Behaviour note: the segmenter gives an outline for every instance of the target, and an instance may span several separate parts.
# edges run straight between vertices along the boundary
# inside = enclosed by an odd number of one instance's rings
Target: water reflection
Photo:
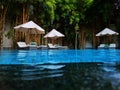
[[[22,50],[18,50],[17,55],[16,57],[18,61],[24,61],[27,56],[27,51]]]
[[[91,62],[120,62],[120,50],[115,49],[109,50],[107,50],[103,49],[105,50],[99,49],[101,50],[96,50],[92,49],[94,50],[88,49],[90,50],[17,50],[5,51],[1,51],[0,54],[0,64],[9,64],[7,65],[13,64],[11,65],[18,64],[29,64],[33,65],[49,63],[51,64],[66,63],[70,63]]]
[[[13,66],[7,65],[8,66],[2,65],[0,67],[0,86],[1,90],[42,90],[119,90],[120,86],[120,68],[119,70],[120,65],[118,64],[100,63],[70,63],[68,64],[52,64],[34,65],[33,66],[27,65],[11,65]]]

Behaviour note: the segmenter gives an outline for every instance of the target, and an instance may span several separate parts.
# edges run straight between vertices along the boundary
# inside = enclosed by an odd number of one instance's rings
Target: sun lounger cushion
[[[48,43],[48,48],[53,49],[58,48],[56,46],[50,43]]]
[[[116,44],[111,44],[110,43],[109,48],[116,48]]]
[[[17,43],[19,47],[20,48],[24,48],[28,47],[25,42],[17,42]]]

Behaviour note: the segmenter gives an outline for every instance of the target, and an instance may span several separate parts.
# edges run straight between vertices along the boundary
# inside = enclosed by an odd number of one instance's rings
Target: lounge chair
[[[27,49],[29,46],[24,42],[17,42],[17,44],[20,50],[21,49]]]
[[[48,43],[48,49],[57,49],[59,48],[54,45],[50,43]]]
[[[37,49],[38,47],[37,48],[37,43],[35,42],[30,42],[29,47],[30,51],[32,49]]]
[[[47,49],[47,45],[41,45],[37,47],[39,48],[37,49]]]
[[[107,49],[108,47],[109,46],[105,44],[101,44],[97,47],[100,49]]]
[[[68,49],[68,46],[67,46],[55,45],[56,48],[61,49]]]
[[[112,43],[114,44],[110,44],[109,47],[109,49],[115,49],[116,48],[116,44]]]
[[[101,44],[97,47],[100,48],[104,48],[105,46],[105,44]]]

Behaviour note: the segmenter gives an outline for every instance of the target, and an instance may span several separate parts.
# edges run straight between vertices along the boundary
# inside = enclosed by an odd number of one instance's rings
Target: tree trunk
[[[21,17],[16,17],[16,25],[19,24],[27,22],[29,19],[29,4],[27,3],[23,5],[22,10]],[[26,34],[23,32],[19,33],[19,37],[18,34],[18,32],[16,30],[16,32],[15,35],[16,33],[15,38],[17,40],[14,40],[14,45],[16,45],[16,42],[21,40],[20,37],[22,37],[22,39],[24,38],[24,40],[22,40],[23,41],[27,41],[26,40],[25,36],[26,38]],[[18,37],[18,38],[17,39],[17,37]]]
[[[93,44],[92,48],[95,48],[96,46],[96,41],[97,43],[96,39],[96,35],[95,37],[94,29],[92,33],[93,33]]]
[[[22,18],[22,23],[24,23],[28,21],[29,19],[29,4],[24,4],[26,5],[23,5]]]
[[[4,48],[3,47],[2,45],[3,43],[3,29],[6,16],[7,9],[7,5],[6,7],[3,7],[1,13],[2,11],[0,18],[0,49]]]
[[[81,47],[79,48],[83,49],[84,48],[85,40],[85,35],[84,30],[81,30],[81,41],[80,39],[81,43]]]

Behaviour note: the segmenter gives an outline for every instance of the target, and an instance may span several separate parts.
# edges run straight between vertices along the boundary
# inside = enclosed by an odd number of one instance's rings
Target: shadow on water
[[[1,65],[0,68],[0,90],[120,90],[120,65],[118,64],[100,63],[73,63],[65,64],[61,63],[63,64],[47,64],[28,66],[30,65]]]

